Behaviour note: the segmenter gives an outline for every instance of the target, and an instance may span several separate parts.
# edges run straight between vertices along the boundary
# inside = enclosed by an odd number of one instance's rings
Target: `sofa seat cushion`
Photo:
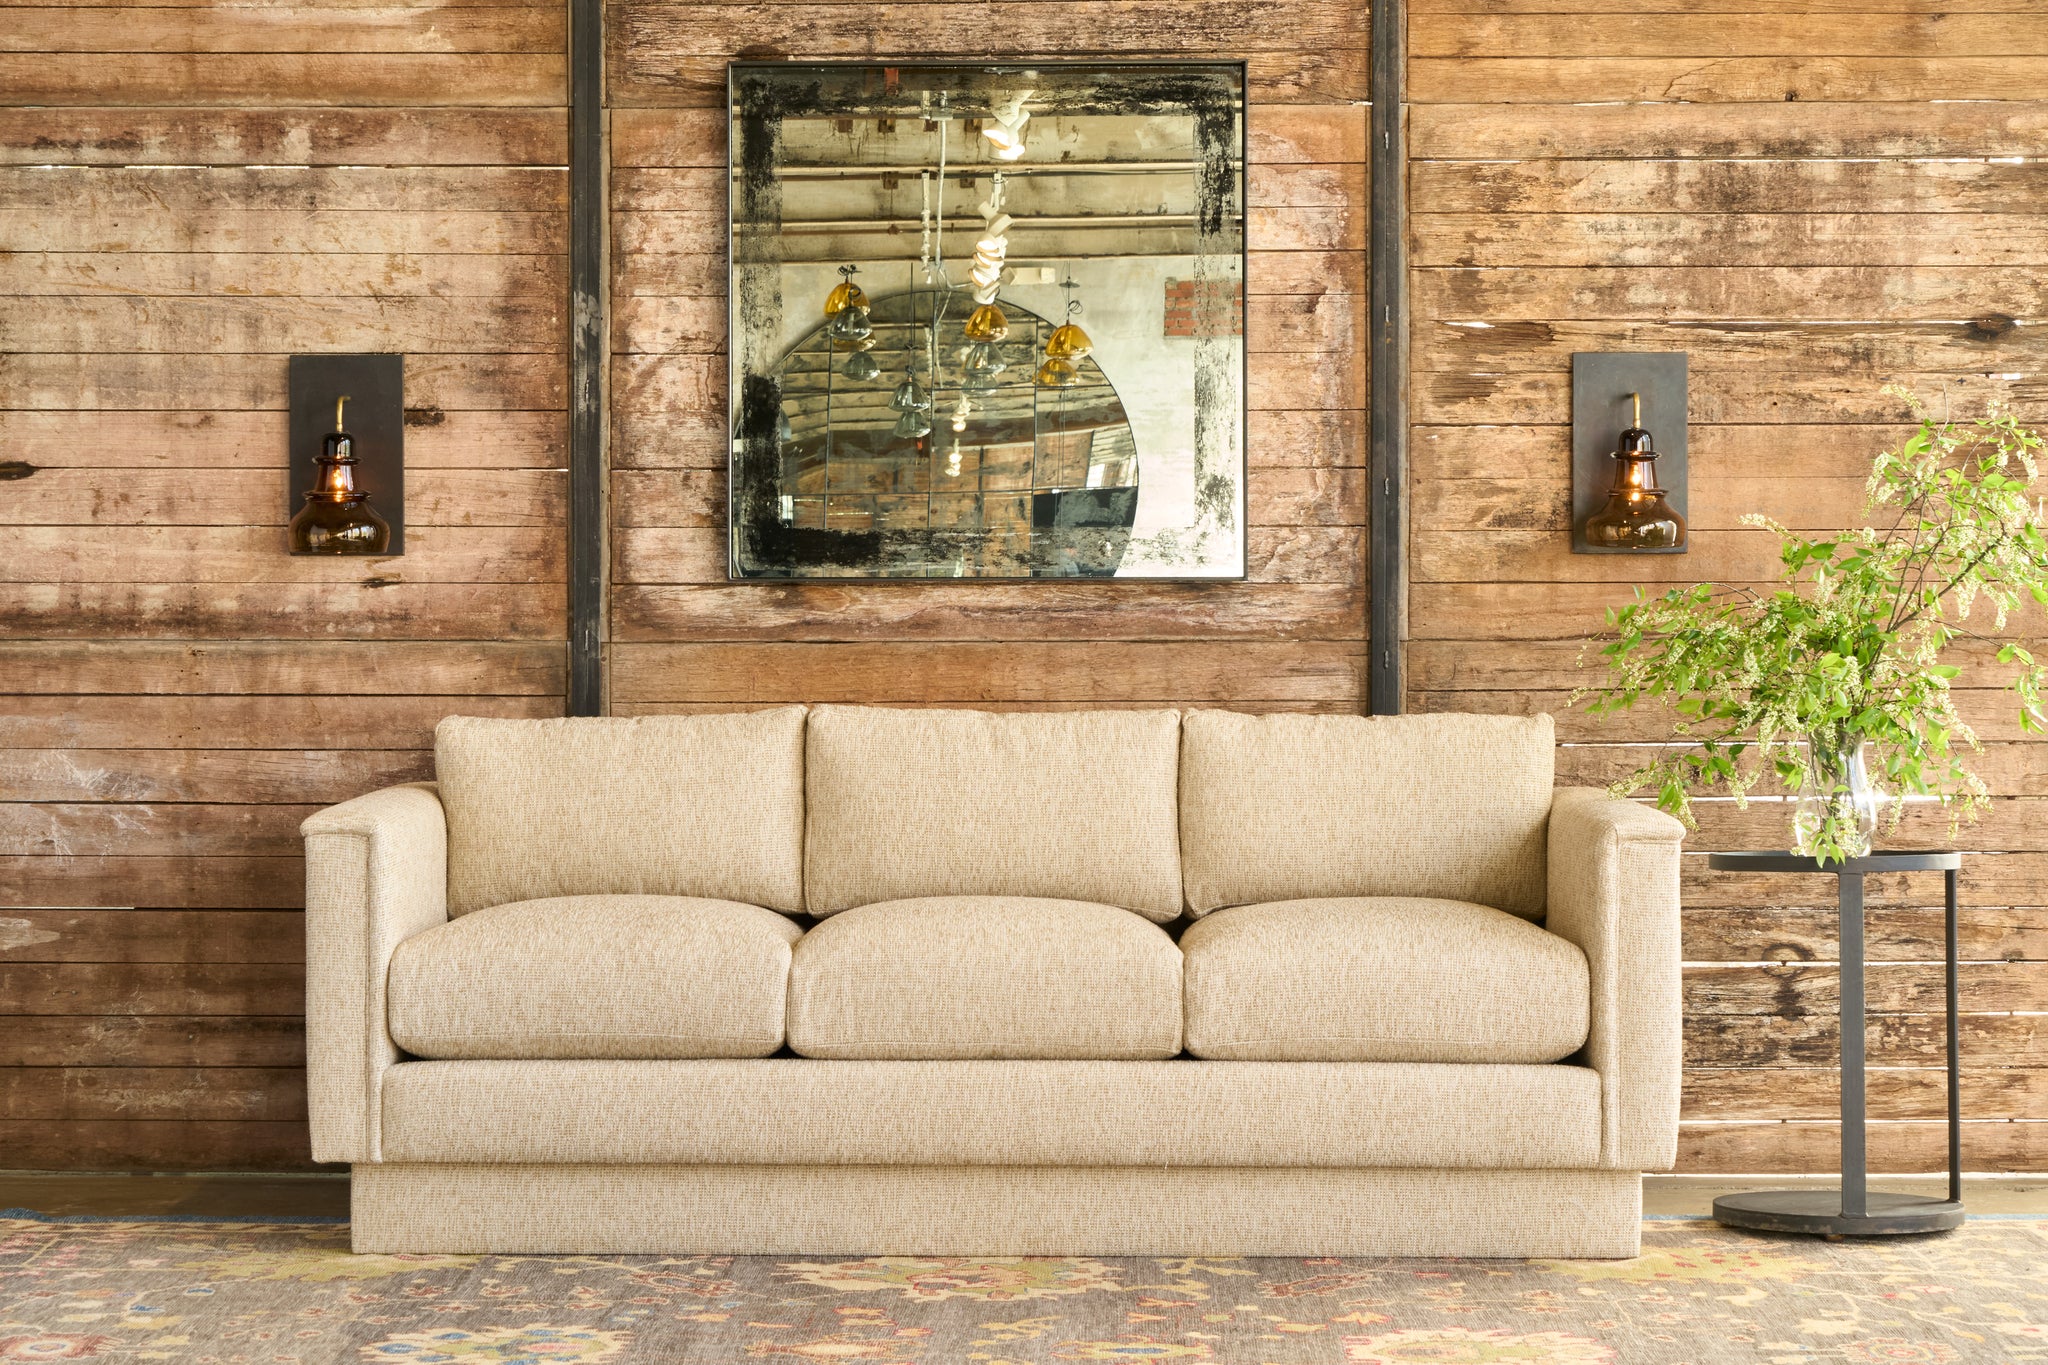
[[[842,912],[814,927],[795,948],[789,991],[789,1045],[802,1056],[841,1059],[1152,1059],[1173,1057],[1181,1047],[1181,955],[1163,928],[1128,910],[1086,902],[1008,897],[936,897],[878,903]]]
[[[666,1059],[763,1057],[781,1048],[791,947],[802,935],[796,923],[767,909],[734,902],[662,896],[592,895],[525,901],[479,910],[401,942],[392,957],[388,988],[390,1033],[399,1046],[417,1057],[450,1059]]]
[[[1184,933],[1187,1044],[1197,1057],[1240,1060],[1477,1063],[1545,1063],[1568,1057],[1585,1043],[1589,1025],[1589,979],[1586,958],[1576,945],[1514,915],[1476,904],[1420,898],[1343,898],[1294,901],[1230,908],[1200,919]]]
[[[383,1091],[383,1159],[396,1162],[651,1165],[727,1165],[1436,1168],[1585,1169],[1600,1164],[1600,1076],[1581,1066],[1138,1061],[833,1061],[782,1058],[656,1062],[407,1062],[388,1070]]]

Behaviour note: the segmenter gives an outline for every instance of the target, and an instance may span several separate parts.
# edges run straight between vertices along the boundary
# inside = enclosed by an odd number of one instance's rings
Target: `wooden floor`
[[[348,1213],[348,1183],[346,1175],[49,1174],[0,1172],[0,1208],[23,1208],[49,1215],[189,1215],[223,1217],[340,1217]],[[1716,1196],[1743,1190],[1833,1184],[1833,1177],[1718,1177],[1650,1176],[1645,1179],[1644,1208],[1651,1215],[1706,1214]],[[1975,1177],[1966,1182],[1965,1203],[1980,1214],[2048,1214],[2048,1177]],[[1943,1192],[1946,1181],[1936,1177],[1889,1177],[1874,1182],[1883,1188],[1930,1195]]]

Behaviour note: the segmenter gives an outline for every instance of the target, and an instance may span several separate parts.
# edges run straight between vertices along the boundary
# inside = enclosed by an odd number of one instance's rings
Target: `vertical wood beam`
[[[1370,577],[1367,710],[1374,715],[1400,714],[1404,705],[1403,643],[1406,589],[1406,489],[1408,437],[1408,322],[1406,226],[1407,203],[1405,118],[1406,0],[1371,0],[1371,87],[1368,240],[1370,341],[1368,562]]]
[[[605,277],[605,155],[603,89],[603,0],[570,0],[569,272],[570,338],[568,484],[568,715],[593,716],[605,712],[603,657],[606,560],[605,510],[606,480],[604,377],[607,334]]]

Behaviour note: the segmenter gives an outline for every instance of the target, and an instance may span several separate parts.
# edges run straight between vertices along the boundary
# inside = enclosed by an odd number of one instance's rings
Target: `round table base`
[[[1843,1236],[1881,1236],[1945,1231],[1963,1225],[1966,1211],[1960,1202],[1873,1190],[1867,1193],[1865,1216],[1844,1216],[1839,1188],[1814,1189],[1766,1191],[1722,1196],[1713,1201],[1713,1217],[1723,1225],[1757,1230]]]

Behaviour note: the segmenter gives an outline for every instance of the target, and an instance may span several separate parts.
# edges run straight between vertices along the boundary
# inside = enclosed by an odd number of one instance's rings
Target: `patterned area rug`
[[[876,1259],[350,1256],[341,1225],[54,1221],[0,1216],[0,1362],[67,1360],[425,1365],[772,1364],[940,1365],[1094,1361],[1226,1362],[1230,1365],[1519,1365],[1950,1362],[2048,1362],[2048,1220],[1983,1220],[1947,1236],[1853,1244],[1740,1233],[1697,1220],[1646,1222],[1644,1255],[1628,1262],[1278,1259]]]

